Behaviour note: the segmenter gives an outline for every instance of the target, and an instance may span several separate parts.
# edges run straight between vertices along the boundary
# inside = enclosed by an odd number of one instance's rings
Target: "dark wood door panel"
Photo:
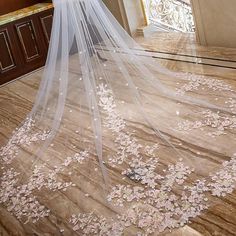
[[[7,28],[0,30],[0,67],[1,73],[3,73],[16,67],[16,66],[13,54],[12,48],[12,44],[11,44],[9,35],[8,30]]]
[[[49,12],[39,15],[40,22],[43,30],[43,32],[47,45],[49,45],[50,38],[52,26],[53,18],[53,14],[51,10],[50,12]]]
[[[17,43],[14,32],[15,32],[12,24],[9,24],[9,25],[1,27],[0,30],[0,84],[2,84],[9,81],[10,78],[16,78],[18,74],[19,68],[23,69],[23,59],[21,53],[21,52],[17,46]]]
[[[15,25],[19,39],[21,47],[22,52],[23,50],[24,57],[27,63],[28,62],[33,60],[36,58],[40,57],[40,49],[36,39],[36,33],[34,24],[32,20],[28,20],[24,22],[22,22],[20,23]]]

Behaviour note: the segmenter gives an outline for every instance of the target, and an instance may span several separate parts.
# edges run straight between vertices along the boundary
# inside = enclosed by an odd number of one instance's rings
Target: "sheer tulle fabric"
[[[67,209],[71,216],[70,221],[74,230],[87,235],[121,235],[132,225],[139,227],[135,235],[147,235],[169,229],[182,226],[192,218],[198,216],[208,205],[210,195],[222,196],[233,191],[233,186],[236,176],[236,161],[232,153],[226,153],[233,158],[222,165],[221,157],[215,156],[215,164],[204,158],[204,154],[196,150],[203,150],[206,143],[216,152],[221,148],[227,150],[225,146],[217,146],[213,137],[219,137],[236,125],[232,109],[224,105],[225,101],[216,101],[215,98],[220,91],[224,91],[233,102],[234,96],[233,88],[220,80],[196,75],[173,72],[161,66],[152,58],[152,54],[144,50],[124,31],[100,0],[54,0],[55,11],[48,57],[38,94],[31,112],[23,123],[14,133],[12,137],[1,150],[2,164],[6,170],[2,174],[2,187],[9,185],[8,181],[15,182],[17,174],[22,175],[21,195],[27,198],[31,197],[34,204],[34,210],[30,208],[30,203],[20,198],[14,198],[18,191],[14,184],[9,198],[3,198],[7,193],[2,190],[1,201],[18,219],[28,222],[35,222],[51,214],[48,205],[37,201],[35,190],[57,191],[70,189],[76,193],[78,186],[85,186],[91,178],[97,183],[97,190],[93,189],[93,195],[115,212],[112,218],[102,215],[88,213],[93,209],[77,212]],[[206,86],[212,93],[211,98],[206,99],[203,93],[197,94],[192,93],[200,86]],[[26,160],[30,160],[32,165],[26,164]],[[76,178],[80,174],[87,178]],[[18,206],[18,210],[13,209],[14,204]],[[197,145],[187,145],[196,141]],[[209,177],[209,168],[212,173]],[[208,167],[205,171],[203,165]],[[84,221],[85,226],[81,226]]]

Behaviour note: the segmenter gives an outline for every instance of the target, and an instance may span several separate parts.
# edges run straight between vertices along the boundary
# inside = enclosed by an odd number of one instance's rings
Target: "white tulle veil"
[[[234,92],[231,86],[219,80],[198,75],[173,72],[157,63],[152,54],[141,47],[127,34],[100,0],[54,0],[54,17],[48,56],[37,97],[30,113],[0,152],[4,170],[11,166],[11,175],[6,171],[2,173],[2,188],[10,177],[14,180],[14,173],[25,173],[21,180],[30,179],[31,188],[26,184],[27,198],[44,188],[54,191],[80,187],[84,188],[89,179],[95,179],[100,191],[87,187],[91,194],[91,190],[106,205],[121,217],[110,220],[101,216],[74,212],[70,220],[75,230],[82,233],[78,235],[123,235],[124,230],[132,225],[138,226],[141,236],[185,225],[193,217],[197,216],[208,207],[208,195],[221,196],[233,190],[233,183],[236,177],[234,172],[236,164],[234,157],[223,164],[218,151],[225,146],[211,147],[216,155],[209,158],[214,159],[214,165],[206,159],[204,146],[216,142],[211,139],[226,133],[227,125],[222,125],[222,118],[234,125],[232,110],[221,101],[216,102],[215,98],[221,90],[234,98]],[[1,201],[20,219],[37,221],[50,214],[47,205],[37,201],[34,212],[29,206],[27,200],[17,199],[18,208],[25,206],[23,213],[13,209],[13,199],[18,191],[13,185],[15,195]],[[207,86],[212,92],[212,96],[206,99],[203,93],[194,95],[194,89],[199,86]],[[81,220],[91,219],[99,223],[95,231],[86,226],[80,226]],[[67,166],[85,177],[81,179],[66,171]],[[230,176],[232,181],[228,187],[223,184],[225,174]],[[210,135],[210,139],[202,138],[201,129]],[[102,221],[107,231],[100,227]],[[203,165],[209,166],[205,172]],[[23,164],[30,160],[30,164]],[[209,177],[209,168],[212,173]],[[6,192],[2,191],[2,197]]]

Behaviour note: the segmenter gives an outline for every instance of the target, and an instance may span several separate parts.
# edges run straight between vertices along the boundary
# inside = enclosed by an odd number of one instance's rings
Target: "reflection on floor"
[[[158,33],[148,38],[138,38],[137,41],[145,47],[148,51],[152,52],[152,56],[160,63],[169,68],[177,71],[190,72],[212,76],[216,78],[222,79],[236,88],[236,82],[235,78],[236,72],[236,50],[219,48],[206,48],[197,46],[193,35],[189,35],[176,33]],[[87,181],[88,185],[82,183],[76,194],[71,192],[56,194],[53,196],[56,200],[49,201],[50,208],[53,209],[53,215],[43,221],[36,224],[24,224],[8,213],[4,207],[0,206],[0,235],[57,235],[77,235],[68,226],[66,222],[69,215],[63,211],[64,203],[67,207],[67,202],[59,199],[65,199],[71,202],[73,208],[86,209],[91,205],[99,211],[107,211],[102,207],[101,198],[93,197],[93,190],[96,196],[96,182],[85,176],[79,179]],[[0,147],[4,144],[14,128],[20,123],[31,108],[40,80],[41,70],[33,73],[0,88]],[[166,232],[160,235],[177,236],[197,236],[204,235],[225,236],[236,235],[236,192],[218,200],[215,205],[204,212],[200,217],[193,219],[191,224],[180,229],[170,232]],[[233,149],[234,145],[227,146],[228,142],[226,138],[221,138],[219,147],[205,147],[199,146],[199,150],[195,150],[192,146],[185,147],[193,152],[201,151],[203,157],[211,159],[217,153],[219,159],[227,159]],[[84,200],[83,193],[90,190],[93,198]],[[82,206],[77,201],[76,195],[83,200],[86,206]],[[46,202],[47,196],[41,195],[42,201]],[[233,138],[235,136],[235,132],[231,130]],[[21,165],[26,165],[27,169],[27,161]],[[114,179],[118,176],[114,174]],[[89,165],[84,168],[89,168]],[[126,235],[131,236],[131,234]]]

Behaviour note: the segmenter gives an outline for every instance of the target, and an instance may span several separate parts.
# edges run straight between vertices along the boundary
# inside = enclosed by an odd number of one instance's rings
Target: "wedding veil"
[[[187,73],[177,73],[162,66],[154,59],[152,54],[137,44],[119,24],[106,7],[101,0],[54,0],[54,18],[48,55],[39,90],[32,109],[21,126],[15,130],[10,140],[0,149],[1,163],[3,167],[1,183],[2,189],[11,183],[12,192],[6,199],[6,190],[1,190],[0,200],[17,218],[26,222],[36,222],[50,214],[49,204],[37,201],[37,194],[44,189],[55,191],[71,189],[76,194],[79,188],[84,188],[116,213],[112,219],[96,214],[84,214],[68,209],[71,214],[70,221],[78,235],[123,235],[124,231],[132,225],[138,226],[139,230],[135,235],[147,235],[182,226],[209,206],[209,196],[222,196],[233,191],[233,184],[236,178],[235,170],[236,162],[233,154],[227,153],[231,158],[223,162],[219,154],[219,148],[226,149],[223,145],[212,147],[216,139],[236,124],[232,109],[225,105],[225,100],[217,101],[215,98],[221,90],[234,100],[234,92],[232,87],[218,79]],[[194,93],[199,86],[205,86],[211,90],[211,96],[206,98],[204,93]],[[216,155],[210,157],[213,162],[206,158],[205,146],[211,147]],[[17,175],[21,176],[21,189],[17,188]],[[231,177],[227,185],[224,181],[226,175]],[[30,196],[35,205],[33,210],[30,204]],[[93,229],[91,221],[98,223]],[[93,186],[89,185],[89,181],[97,183]],[[231,124],[222,125],[223,121]],[[82,221],[88,224],[82,226]]]

